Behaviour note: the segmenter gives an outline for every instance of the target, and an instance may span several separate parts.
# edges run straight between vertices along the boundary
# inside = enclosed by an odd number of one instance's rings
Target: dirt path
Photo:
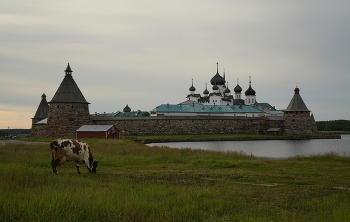
[[[27,144],[42,143],[46,143],[44,142],[32,142],[28,141],[16,140],[0,140],[0,145],[11,144]]]

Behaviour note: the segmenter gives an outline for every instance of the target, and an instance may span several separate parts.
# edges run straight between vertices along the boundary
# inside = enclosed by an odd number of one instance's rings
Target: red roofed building
[[[120,137],[120,131],[113,125],[84,125],[77,129],[76,132],[76,138],[79,139],[89,137],[105,138],[114,139],[119,139]]]

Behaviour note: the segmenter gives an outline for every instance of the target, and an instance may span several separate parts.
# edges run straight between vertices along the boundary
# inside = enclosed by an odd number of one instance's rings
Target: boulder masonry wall
[[[171,134],[266,134],[269,128],[283,128],[283,120],[271,120],[264,118],[215,117],[172,117],[158,116],[156,117],[111,117],[93,117],[94,124],[99,125],[103,125],[107,124],[116,126],[123,135],[148,135]]]

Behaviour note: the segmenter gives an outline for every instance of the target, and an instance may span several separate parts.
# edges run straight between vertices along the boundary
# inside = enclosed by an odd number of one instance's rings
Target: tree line
[[[9,129],[0,129],[0,136],[1,138],[6,137],[21,136],[25,135],[29,135],[30,133],[30,129],[13,129],[7,128]]]
[[[319,131],[349,131],[350,129],[350,121],[348,120],[331,120],[329,121],[318,121],[316,122],[318,130]]]

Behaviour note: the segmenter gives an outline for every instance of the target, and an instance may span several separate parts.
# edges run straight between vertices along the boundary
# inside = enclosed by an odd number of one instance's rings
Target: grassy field
[[[49,143],[45,142],[37,144],[16,144],[0,145],[0,221],[176,221],[350,221],[350,157],[341,157],[330,154],[322,156],[302,157],[280,160],[259,159],[236,153],[221,153],[217,152],[185,149],[172,149],[165,147],[152,147],[126,140],[85,139],[90,145],[93,156],[100,162],[96,174],[90,174],[84,165],[81,169],[82,174],[77,175],[74,162],[58,167],[59,175],[52,174]]]

